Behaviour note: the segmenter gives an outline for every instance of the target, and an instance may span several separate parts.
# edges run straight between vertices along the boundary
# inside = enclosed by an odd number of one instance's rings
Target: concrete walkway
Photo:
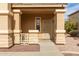
[[[4,55],[13,56],[15,55],[20,56],[60,56],[64,55],[60,53],[60,52],[56,47],[54,43],[53,43],[49,40],[40,40],[40,51],[38,52],[0,52],[0,55]]]

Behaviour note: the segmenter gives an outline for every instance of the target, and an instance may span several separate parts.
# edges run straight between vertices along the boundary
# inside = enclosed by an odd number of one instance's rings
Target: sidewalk
[[[62,56],[62,55],[58,49],[57,49],[55,44],[51,41],[49,40],[41,40],[40,43],[40,47],[41,53],[42,55],[46,55],[57,56]]]
[[[62,56],[64,55],[60,53],[60,52],[56,47],[54,43],[49,40],[40,40],[40,51],[38,52],[0,52],[0,55],[4,55],[15,56],[13,55],[22,56]]]

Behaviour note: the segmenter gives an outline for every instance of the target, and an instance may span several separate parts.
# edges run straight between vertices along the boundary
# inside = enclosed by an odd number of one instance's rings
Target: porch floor
[[[39,50],[39,46],[36,46],[37,50],[36,52],[35,49],[33,53],[33,51],[30,51],[26,52],[28,51],[21,52],[23,51],[17,52],[11,52],[13,51],[9,52],[7,52],[3,51],[5,52],[0,52],[0,55],[12,55],[23,56],[21,55],[26,56],[62,56],[64,54],[61,54],[61,53],[57,48],[55,44],[51,41],[47,39],[48,40],[40,40],[40,52]],[[34,46],[33,46],[29,49],[33,49]],[[18,46],[17,48],[19,49]],[[22,49],[24,49],[23,47]],[[16,48],[15,47],[15,49],[16,49]]]

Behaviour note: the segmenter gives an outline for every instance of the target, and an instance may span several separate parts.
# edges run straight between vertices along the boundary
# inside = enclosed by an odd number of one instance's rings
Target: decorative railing
[[[39,33],[38,35],[38,30],[29,30],[29,33],[21,33],[20,36],[20,40],[21,44],[38,44],[39,42],[38,43],[39,39],[38,37]]]
[[[35,29],[34,31],[33,29],[31,33],[31,29],[28,33],[21,33],[20,36],[20,43],[23,44],[39,44],[39,40],[44,39],[45,40],[46,39],[50,39],[50,34],[48,33],[39,33],[37,30],[35,33]]]
[[[28,33],[21,33],[20,36],[20,43],[23,44],[28,44],[29,42],[29,38]]]

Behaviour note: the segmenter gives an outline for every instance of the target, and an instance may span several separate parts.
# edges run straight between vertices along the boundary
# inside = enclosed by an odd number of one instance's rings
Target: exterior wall
[[[53,32],[52,34],[53,28],[53,15],[51,14],[23,14],[21,20],[21,24],[22,32],[27,33],[29,29],[30,30],[35,30],[35,18],[36,16],[39,17],[37,16],[41,17],[41,33],[49,33],[47,34],[51,35],[52,38],[52,36]],[[40,36],[42,36],[41,34]],[[44,35],[45,34],[43,34],[43,35]]]
[[[79,12],[76,13],[69,16],[69,21],[70,21],[74,23],[78,25],[77,26],[79,31]]]
[[[7,3],[0,3],[0,10],[7,10],[11,11],[11,5]]]
[[[23,14],[21,17],[21,25],[22,31],[23,33],[27,33],[29,29],[30,30],[34,30],[35,28],[35,20],[33,19],[35,19],[33,15],[27,14]]]

